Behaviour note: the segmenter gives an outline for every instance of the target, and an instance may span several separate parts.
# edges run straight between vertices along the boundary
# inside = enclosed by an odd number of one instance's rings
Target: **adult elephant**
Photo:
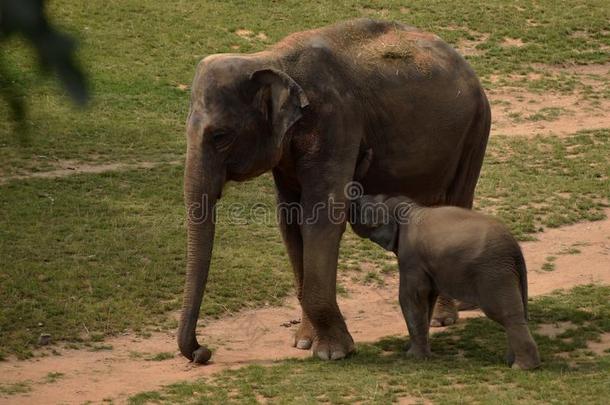
[[[336,301],[336,272],[340,240],[345,229],[345,218],[319,214],[320,204],[333,200],[335,207],[347,200],[343,189],[353,178],[357,162],[372,157],[361,183],[367,194],[404,194],[424,205],[446,204],[471,207],[490,129],[490,111],[488,101],[474,72],[459,54],[436,36],[399,23],[360,19],[291,35],[265,51],[253,54],[223,54],[208,56],[198,64],[192,88],[191,106],[187,124],[188,141],[185,172],[185,198],[189,214],[187,268],[184,302],[178,334],[178,342],[182,355],[201,364],[210,358],[210,352],[196,341],[196,327],[211,260],[215,228],[213,210],[226,181],[243,181],[272,170],[280,203],[298,203],[305,218],[316,217],[315,221],[291,221],[287,210],[280,210],[280,227],[295,275],[298,296],[302,309],[302,321],[295,337],[295,347],[312,350],[321,359],[339,359],[351,352],[354,345]]]

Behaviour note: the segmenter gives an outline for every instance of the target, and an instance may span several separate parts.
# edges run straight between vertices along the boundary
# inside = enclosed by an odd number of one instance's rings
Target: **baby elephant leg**
[[[408,354],[416,358],[425,358],[431,355],[429,340],[429,323],[437,296],[432,282],[428,276],[422,271],[412,267],[407,270],[401,265],[400,275],[399,298],[402,312],[406,322],[410,337],[411,343]]]
[[[519,322],[509,322],[504,326],[506,331],[509,349],[507,359],[511,368],[524,369],[533,369],[540,366],[540,359],[538,349],[536,344],[532,337],[526,322],[522,320]]]
[[[511,278],[496,284],[496,289],[487,289],[495,292],[492,294],[485,294],[480,297],[480,306],[484,313],[491,319],[501,324],[507,333],[508,349],[507,359],[510,366],[514,368],[527,369],[537,368],[540,364],[540,360],[537,346],[531,335],[528,327],[524,308],[520,290],[517,280]],[[502,287],[497,288],[498,284]]]

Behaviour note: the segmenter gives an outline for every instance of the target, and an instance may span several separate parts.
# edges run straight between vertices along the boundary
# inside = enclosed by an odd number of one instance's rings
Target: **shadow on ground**
[[[529,373],[508,368],[503,361],[506,347],[505,335],[501,327],[489,320],[480,318],[466,320],[432,337],[432,349],[436,355],[432,360],[418,361],[406,357],[405,348],[408,344],[408,338],[388,337],[374,343],[359,345],[357,353],[346,360],[329,363],[313,359],[283,361],[267,366],[254,365],[237,370],[227,371],[199,381],[173,384],[160,391],[141,393],[131,398],[131,403],[201,401],[206,402],[305,402],[324,401],[334,403],[385,403],[399,400],[407,403],[428,402],[454,403],[499,401],[508,403],[535,402],[572,402],[576,400],[598,403],[610,394],[607,382],[610,375],[610,351],[590,350],[588,344],[599,340],[610,331],[610,288],[588,285],[537,299],[530,304],[530,323],[539,346],[543,362],[541,369]],[[554,334],[545,333],[553,328]]]

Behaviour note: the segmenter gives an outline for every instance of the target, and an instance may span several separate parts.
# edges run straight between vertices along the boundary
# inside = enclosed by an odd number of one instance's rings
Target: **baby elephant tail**
[[[517,247],[518,251],[515,257],[515,262],[520,281],[521,292],[525,319],[529,321],[528,308],[528,292],[527,271],[526,264],[520,247]]]

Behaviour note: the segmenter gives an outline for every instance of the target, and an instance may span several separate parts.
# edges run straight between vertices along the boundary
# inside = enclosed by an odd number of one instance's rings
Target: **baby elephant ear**
[[[260,104],[263,112],[271,122],[275,143],[279,148],[286,133],[302,116],[302,109],[309,105],[308,100],[302,88],[289,76],[284,72],[274,69],[265,69],[254,72],[251,76],[251,80],[259,86],[259,93],[261,97]]]
[[[380,225],[371,232],[369,236],[370,240],[376,243],[385,249],[389,251],[395,251],[397,246],[398,238],[398,225],[394,219],[390,218],[388,222]]]

